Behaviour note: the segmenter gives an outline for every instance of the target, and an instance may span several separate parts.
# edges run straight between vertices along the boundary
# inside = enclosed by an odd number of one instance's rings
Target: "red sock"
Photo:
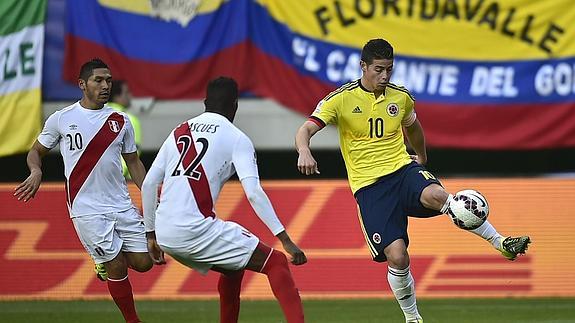
[[[128,276],[124,277],[126,278],[120,280],[116,280],[108,279],[107,282],[109,291],[116,304],[122,313],[127,323],[136,323],[140,322],[140,321],[136,312],[133,298],[132,287],[129,281]]]
[[[282,253],[273,249],[261,272],[267,275],[273,293],[279,302],[288,323],[297,323],[304,322],[304,315],[301,300],[299,294],[292,277],[288,264],[286,256]]]
[[[240,297],[241,285],[244,273],[244,270],[239,272],[228,275],[221,274],[218,283],[218,289],[220,297],[220,323],[237,323],[238,321],[240,306]]]

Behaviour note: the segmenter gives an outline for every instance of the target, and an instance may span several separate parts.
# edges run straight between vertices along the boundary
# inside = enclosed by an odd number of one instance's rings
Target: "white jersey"
[[[165,217],[177,217],[176,221],[179,225],[190,226],[198,226],[205,218],[215,218],[214,203],[217,199],[225,182],[236,172],[240,180],[249,177],[258,177],[258,172],[253,144],[247,136],[222,115],[207,112],[200,115],[183,123],[172,131],[161,147],[145,179],[155,182],[163,182],[160,203],[156,212],[156,218],[166,220]]]
[[[92,110],[84,108],[78,102],[54,113],[47,119],[43,130],[37,140],[47,148],[51,149],[60,143],[60,151],[64,162],[66,182],[66,190],[68,206],[71,217],[93,214],[104,214],[126,210],[133,207],[128,191],[125,179],[122,174],[121,153],[129,153],[136,152],[136,147],[133,128],[126,115],[106,106],[98,110]]]

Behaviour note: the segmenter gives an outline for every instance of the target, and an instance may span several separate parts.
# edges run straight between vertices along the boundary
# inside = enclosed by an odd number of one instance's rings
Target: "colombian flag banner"
[[[30,148],[41,129],[41,85],[42,63],[44,36],[44,21],[46,6],[46,0],[30,0],[26,1],[14,0],[2,0],[0,4],[0,16],[2,21],[0,28],[0,157],[26,151]]]
[[[303,114],[310,114],[319,100],[338,86],[362,76],[359,66],[361,48],[371,38],[386,38],[395,47],[393,82],[409,89],[416,99],[416,110],[425,130],[428,145],[433,147],[483,149],[535,149],[575,147],[575,8],[570,0],[539,1],[523,0],[324,0],[302,1],[250,0],[87,0],[68,2],[65,78],[70,81],[76,81],[79,65],[97,55],[109,63],[115,76],[129,80],[136,95],[167,99],[202,98],[208,80],[219,75],[228,75],[237,79],[242,91],[272,99]]]

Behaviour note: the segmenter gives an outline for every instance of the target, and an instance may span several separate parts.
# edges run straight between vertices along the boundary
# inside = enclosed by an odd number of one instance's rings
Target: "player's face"
[[[94,69],[92,74],[86,82],[82,80],[79,81],[79,86],[83,93],[85,99],[90,103],[96,106],[102,106],[109,101],[111,87],[112,77],[109,69],[105,68],[98,68]]]
[[[363,74],[362,79],[362,84],[368,88],[366,89],[376,92],[383,92],[389,81],[391,77],[393,66],[393,59],[374,59],[371,64],[367,65],[365,62],[361,61],[361,66]]]

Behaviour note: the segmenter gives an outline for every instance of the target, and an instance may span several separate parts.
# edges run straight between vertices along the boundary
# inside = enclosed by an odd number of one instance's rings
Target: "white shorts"
[[[213,266],[229,270],[241,270],[245,268],[259,242],[259,238],[237,223],[218,219],[208,219],[201,227],[187,228],[168,223],[163,224],[156,218],[156,234],[158,243],[163,251],[179,262],[205,275]],[[201,234],[194,234],[200,231]]]
[[[147,243],[143,219],[135,207],[125,211],[114,213],[98,215],[90,215],[75,217],[71,218],[79,238],[84,247],[96,263],[104,263],[112,260],[118,255],[120,251],[129,252],[147,252]]]

